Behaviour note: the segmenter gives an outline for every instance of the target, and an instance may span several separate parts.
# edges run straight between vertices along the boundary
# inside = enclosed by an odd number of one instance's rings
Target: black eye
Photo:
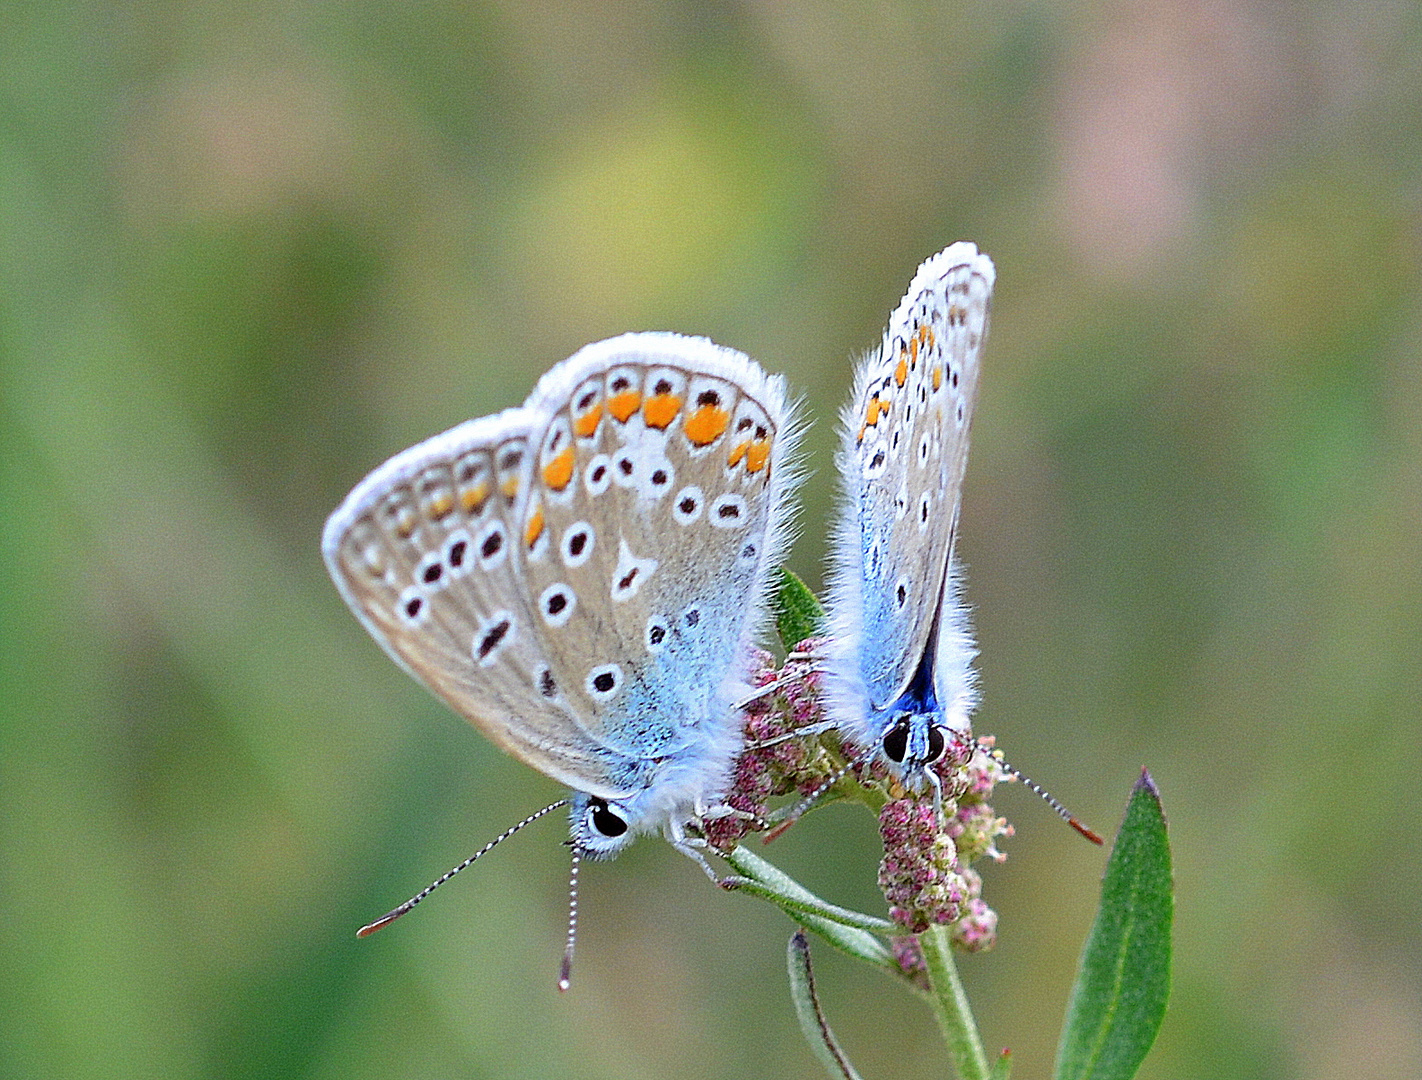
[[[594,799],[589,802],[587,820],[594,831],[607,838],[614,838],[625,834],[628,829],[628,822],[604,801]]]
[[[928,734],[928,754],[927,759],[930,763],[939,761],[944,755],[946,748],[945,729],[939,726],[932,726]]]
[[[907,722],[899,721],[883,737],[882,746],[885,756],[894,763],[902,763],[907,753],[909,730]]]

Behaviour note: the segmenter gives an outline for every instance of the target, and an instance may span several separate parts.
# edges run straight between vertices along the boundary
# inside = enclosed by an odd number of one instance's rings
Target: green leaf
[[[1130,1080],[1157,1036],[1165,1012],[1170,982],[1173,894],[1168,836],[1159,794],[1149,773],[1144,770],[1134,789],[1103,878],[1102,897],[1096,920],[1084,949],[1058,1051],[1055,1080]]]
[[[753,884],[749,885],[736,879],[730,879],[732,889],[761,897],[779,906],[799,925],[813,932],[849,955],[878,967],[918,993],[923,993],[910,982],[889,948],[862,926],[880,921],[827,903],[773,865],[750,852],[744,843],[725,856],[734,868]],[[848,924],[839,920],[846,916]]]
[[[823,1014],[816,991],[808,941],[804,929],[799,929],[793,934],[788,945],[787,958],[792,998],[802,1030],[812,1051],[835,1080],[861,1080],[839,1045]]]
[[[826,622],[824,609],[814,594],[796,574],[782,567],[780,571],[780,582],[773,601],[777,632],[783,646],[788,649],[809,637],[817,636],[824,633]]]

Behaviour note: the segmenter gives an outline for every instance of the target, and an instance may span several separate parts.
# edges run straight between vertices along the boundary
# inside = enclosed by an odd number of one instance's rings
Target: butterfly
[[[932,767],[953,743],[970,739],[970,715],[977,698],[972,660],[976,655],[954,551],[971,422],[995,276],[993,262],[971,243],[959,242],[923,262],[890,320],[881,346],[857,366],[851,399],[843,414],[838,466],[843,498],[832,533],[827,607],[832,642],[825,665],[828,714],[832,723],[855,745],[872,751],[905,787],[919,792],[928,784],[938,793],[939,779]]]
[[[639,835],[659,832],[711,872],[685,827],[718,806],[744,738],[735,702],[744,696],[752,643],[764,622],[771,576],[787,543],[798,431],[783,384],[744,355],[706,340],[667,333],[636,333],[589,345],[546,373],[523,405],[467,422],[397,455],[360,482],[325,524],[322,553],[342,597],[391,658],[504,751],[573,790],[569,800],[575,890],[577,859],[611,857]],[[426,895],[427,891],[362,932],[385,925]],[[505,836],[560,805],[561,801],[523,821]]]

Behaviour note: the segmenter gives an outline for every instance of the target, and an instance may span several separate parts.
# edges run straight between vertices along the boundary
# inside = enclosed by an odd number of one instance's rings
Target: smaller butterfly
[[[323,552],[333,579],[352,610],[392,659],[509,754],[574,790],[572,795],[518,823],[498,840],[560,806],[570,805],[574,895],[561,985],[566,989],[571,958],[578,860],[613,856],[641,833],[658,832],[713,873],[684,827],[718,808],[743,739],[736,701],[744,696],[752,643],[763,624],[772,573],[786,544],[796,431],[782,383],[742,354],[699,338],[643,332],[589,345],[546,373],[523,406],[467,422],[395,456],[358,484],[325,525]],[[387,925],[490,846],[361,933]]]
[[[851,401],[842,415],[843,431],[838,463],[844,499],[833,534],[828,609],[833,644],[827,663],[829,716],[851,743],[873,750],[902,784],[915,792],[940,783],[933,766],[953,743],[970,739],[970,715],[977,699],[972,661],[976,653],[959,585],[954,549],[972,416],[995,276],[992,261],[971,243],[959,242],[922,263],[890,320],[881,346],[857,367]]]

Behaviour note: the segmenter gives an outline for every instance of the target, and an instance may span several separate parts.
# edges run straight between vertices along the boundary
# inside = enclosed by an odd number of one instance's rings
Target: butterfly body
[[[720,801],[742,738],[734,703],[743,693],[750,646],[761,623],[771,574],[786,541],[794,430],[782,384],[747,358],[703,339],[667,334],[630,334],[586,347],[547,373],[522,407],[470,421],[401,453],[359,483],[326,524],[322,550],[339,591],[375,639],[396,662],[509,754],[571,788],[573,846],[586,855],[611,855],[641,833],[661,832],[680,845],[683,826]]]
[[[904,785],[915,790],[937,783],[931,767],[954,740],[969,737],[976,692],[972,662],[975,652],[967,610],[960,596],[954,546],[981,355],[995,273],[991,261],[971,244],[959,242],[923,263],[890,321],[881,346],[858,366],[851,400],[843,414],[839,467],[843,499],[832,540],[829,610],[833,643],[828,663],[829,714],[848,740],[875,753]]]

